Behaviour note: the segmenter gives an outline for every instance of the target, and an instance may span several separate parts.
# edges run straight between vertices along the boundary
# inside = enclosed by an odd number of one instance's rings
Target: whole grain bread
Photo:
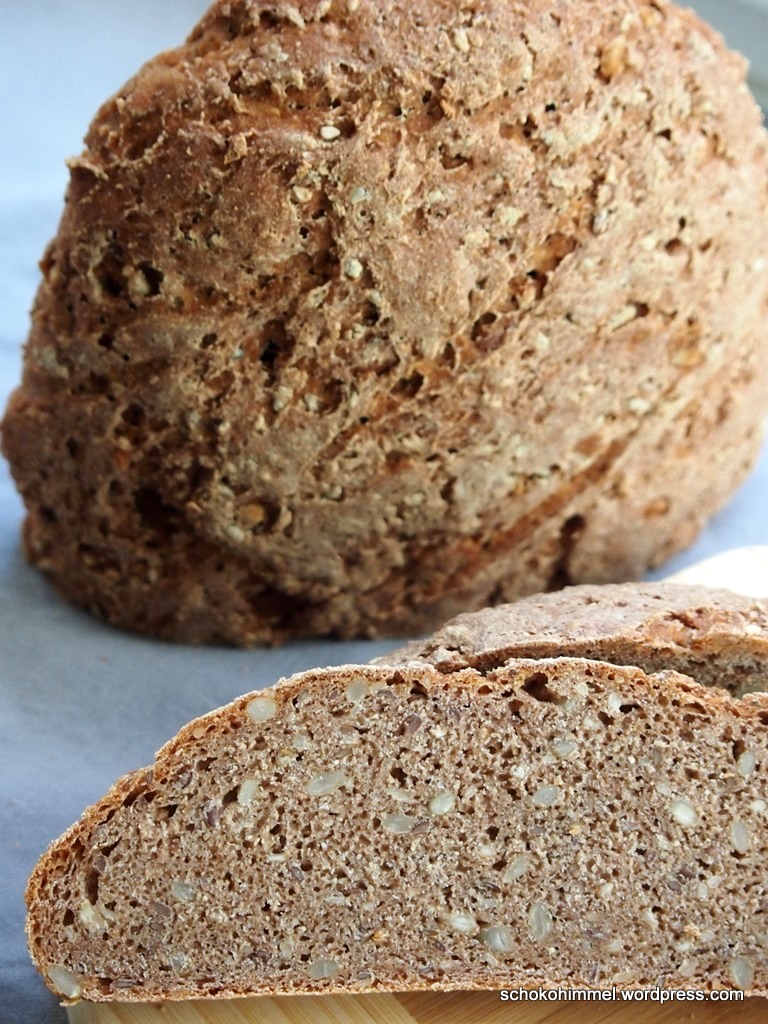
[[[514,658],[543,658],[569,656],[606,661],[615,665],[634,665],[649,673],[672,667],[705,685],[721,687],[739,698],[752,691],[768,690],[768,604],[762,600],[751,601],[728,590],[663,582],[627,585],[576,585],[554,593],[533,595],[510,605],[459,615],[426,639],[415,641],[376,660],[389,665],[417,662],[432,664],[442,672],[470,667],[484,671]]]
[[[466,663],[450,665],[442,658],[311,671],[251,694],[191,723],[160,751],[153,766],[124,777],[44,854],[28,883],[28,934],[32,956],[51,987],[66,999],[156,1000],[271,993],[428,989],[507,988],[521,986],[725,988],[768,994],[766,774],[768,767],[768,695],[739,698],[675,671],[678,659],[689,668],[697,631],[686,626],[669,645],[666,624],[721,610],[735,641],[766,644],[768,606],[694,588],[665,589],[666,622],[646,589],[622,588],[629,646],[644,622],[648,648],[660,623],[659,672],[587,657],[506,657],[501,652],[532,623],[531,606],[512,606],[460,620]],[[620,638],[618,589],[609,589],[605,624],[594,613],[584,630],[587,645],[598,635]],[[563,600],[565,649],[580,639],[580,627],[566,621],[577,602],[566,593]],[[547,638],[554,643],[556,619],[543,612]]]
[[[757,451],[768,386],[765,325],[768,221],[766,135],[744,81],[744,62],[695,16],[668,3],[482,0],[469,6],[449,0],[296,0],[291,4],[219,0],[180,48],[154,58],[99,111],[75,160],[59,234],[46,252],[20,388],[10,400],[2,441],[27,509],[26,552],[68,598],[117,624],[180,640],[262,644],[294,634],[416,634],[459,612],[568,583],[635,579],[689,542],[743,478]]]

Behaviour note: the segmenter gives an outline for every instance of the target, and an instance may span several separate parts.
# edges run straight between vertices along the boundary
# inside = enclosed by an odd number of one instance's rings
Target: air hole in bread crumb
[[[144,795],[144,790],[142,786],[138,786],[134,790],[127,794],[125,798],[121,801],[121,806],[125,808],[132,806],[139,797]]]
[[[738,761],[742,754],[744,754],[746,750],[746,746],[743,741],[740,739],[733,743],[732,748],[732,753],[734,761]]]
[[[147,294],[150,297],[158,295],[161,289],[161,285],[164,279],[164,274],[157,268],[146,262],[139,263],[138,269],[144,277],[148,289]]]
[[[709,713],[705,707],[697,701],[681,703],[680,708],[685,711],[684,721],[688,722],[693,720],[693,716],[698,715],[708,717]]]
[[[432,122],[436,123],[444,119],[446,115],[442,106],[440,92],[445,83],[443,79],[434,79],[434,90],[427,90],[422,96],[421,101],[426,115]]]
[[[303,402],[305,406],[310,412],[321,413],[326,413],[335,411],[344,402],[345,390],[343,382],[339,380],[333,380],[323,383],[318,383],[314,386],[314,390],[310,390],[304,395]]]
[[[424,376],[420,373],[416,372],[406,378],[402,378],[396,383],[392,389],[392,393],[408,398],[416,396],[424,383]]]
[[[369,301],[365,304],[361,318],[363,323],[371,326],[378,323],[381,315],[378,307],[374,303]]]
[[[295,344],[295,337],[287,331],[282,321],[276,319],[268,322],[261,331],[261,348],[259,356],[260,361],[268,370],[268,383],[273,384],[276,379],[277,368],[287,360],[293,351]]]
[[[545,240],[535,247],[533,255],[533,261],[537,270],[544,273],[552,273],[566,257],[576,249],[578,243],[574,237],[560,232],[555,232],[546,236]]]
[[[474,164],[473,159],[458,152],[454,153],[448,152],[441,148],[440,155],[441,164],[445,170],[454,170],[466,166],[471,170]]]
[[[268,10],[264,10],[259,13],[259,27],[269,30],[279,28],[282,20],[274,11]]]
[[[313,257],[310,265],[309,272],[316,280],[315,287],[319,287],[339,276],[339,260],[331,250],[327,249],[322,249],[317,251]]]
[[[156,533],[167,536],[173,533],[177,520],[177,510],[166,503],[155,488],[143,487],[137,489],[134,493],[134,506],[145,526]]]
[[[452,343],[448,342],[445,346],[441,354],[441,361],[445,363],[450,369],[454,369],[457,363],[456,350]]]
[[[471,339],[476,342],[486,339],[489,334],[488,328],[497,321],[498,317],[496,313],[489,311],[480,316],[474,323],[471,332]],[[490,346],[479,346],[484,350],[492,350]],[[498,347],[498,344],[492,347]]]
[[[527,308],[535,302],[541,299],[549,279],[546,274],[532,267],[524,276],[518,275],[510,280],[510,295],[508,301],[513,311],[521,308]]]
[[[99,892],[99,873],[94,869],[93,865],[90,865],[85,875],[85,884],[86,896],[91,904],[95,905],[98,900]]]
[[[145,413],[143,408],[136,403],[132,403],[124,410],[121,417],[124,422],[131,426],[137,427],[141,427],[145,420]]]
[[[257,100],[264,100],[270,98],[273,93],[273,86],[271,81],[265,78],[253,82],[252,78],[243,74],[242,70],[239,70],[229,77],[229,88],[232,93],[238,96],[246,96],[250,99]]]
[[[543,673],[539,672],[534,674],[528,678],[522,688],[526,693],[534,699],[543,703],[549,703],[559,705],[565,704],[566,698],[562,695],[557,693],[550,688],[548,677]]]
[[[326,128],[330,128],[334,129],[333,138],[327,139],[331,144],[338,139],[349,139],[357,132],[357,124],[351,118],[344,118],[338,119],[334,118],[332,125],[322,127]],[[321,127],[321,137],[323,132]]]

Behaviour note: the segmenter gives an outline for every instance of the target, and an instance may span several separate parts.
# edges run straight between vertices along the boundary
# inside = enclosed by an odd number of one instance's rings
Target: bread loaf
[[[768,690],[768,605],[763,601],[751,601],[728,590],[671,583],[639,583],[631,585],[572,586],[560,592],[530,596],[514,604],[458,616],[425,640],[416,641],[380,659],[390,665],[425,661],[443,672],[471,667],[482,671],[514,658],[543,658],[567,656],[605,661],[615,665],[634,665],[649,673],[672,667],[704,684],[725,689],[738,698],[749,692]]]
[[[766,135],[744,81],[744,64],[695,16],[668,3],[481,0],[469,7],[446,0],[297,0],[293,3],[215,2],[184,45],[151,61],[99,111],[75,160],[59,233],[46,252],[21,385],[9,403],[2,442],[27,508],[25,551],[68,598],[117,624],[178,640],[257,644],[295,635],[421,633],[456,613],[567,583],[632,579],[685,545],[742,480],[757,451],[768,386],[765,325],[768,221]]]
[[[721,619],[720,664],[739,663],[738,645],[752,645],[752,665],[765,677],[768,605],[693,588],[668,587],[647,617],[652,595],[631,585],[609,589],[604,636],[621,637],[616,608],[627,608],[626,650],[648,624],[644,641],[659,671],[610,662],[610,649],[596,657],[553,656],[557,642],[554,614],[546,623],[551,656],[506,657],[509,638],[532,629],[530,610],[511,606],[460,620],[464,661],[449,665],[442,655],[393,655],[393,663],[305,672],[193,721],[160,751],[153,766],[124,777],[45,854],[29,880],[28,929],[31,955],[53,989],[66,999],[158,1000],[268,993],[493,988],[546,985],[768,990],[766,774],[768,770],[768,697],[763,693],[738,698],[675,671],[696,661],[697,633],[688,622]],[[565,651],[581,638],[572,594],[562,596]],[[583,639],[590,645],[601,630],[599,594],[589,591],[595,602]],[[667,624],[683,623],[670,645]],[[726,621],[733,654],[725,655]]]

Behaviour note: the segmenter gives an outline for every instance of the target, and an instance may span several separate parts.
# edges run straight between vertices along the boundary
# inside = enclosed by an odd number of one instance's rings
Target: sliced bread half
[[[564,595],[459,619],[435,643],[435,665],[411,648],[393,665],[348,666],[308,672],[248,695],[189,724],[158,753],[154,766],[124,777],[49,849],[35,869],[27,890],[32,957],[53,989],[66,998],[152,1000],[292,992],[504,988],[536,985],[768,989],[768,695],[750,694],[740,699],[674,670],[678,658],[690,669],[701,628],[719,608],[732,616],[730,630],[757,665],[768,636],[765,605],[686,587],[664,588],[657,601],[637,585]],[[588,657],[556,656],[558,633],[589,633],[573,608],[615,625],[623,593],[627,609],[647,603],[656,621],[680,625],[666,667],[610,664],[610,645],[591,644]],[[533,645],[547,637],[546,656],[507,656],[508,638],[531,628]],[[537,642],[534,611],[562,601],[561,618],[542,613]],[[705,646],[705,655],[724,664],[738,656]],[[637,640],[638,661],[653,639]]]

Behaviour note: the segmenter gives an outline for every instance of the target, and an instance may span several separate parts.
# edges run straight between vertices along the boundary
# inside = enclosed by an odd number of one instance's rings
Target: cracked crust
[[[76,159],[60,229],[45,256],[23,375],[3,423],[3,445],[27,508],[25,551],[66,596],[116,624],[183,641],[267,644],[295,634],[375,635],[421,632],[457,612],[569,583],[635,578],[688,543],[744,476],[758,448],[766,391],[766,136],[744,82],[744,66],[701,21],[670,4],[604,0],[598,4],[482,0],[469,9],[441,0],[276,5],[237,0],[214,4],[183,46],[151,60],[98,114]]]
[[[240,699],[191,723],[161,749],[152,767],[124,777],[46,852],[27,887],[29,951],[50,986],[67,999],[159,1000],[303,992],[494,989],[522,986],[728,988],[768,995],[765,774],[768,770],[768,694],[739,698],[677,672],[702,653],[723,664],[727,633],[738,647],[768,640],[764,605],[699,588],[624,586],[571,594],[572,618],[555,617],[547,598],[462,617],[423,646],[435,665],[409,658],[401,665],[350,666],[307,672]],[[630,644],[654,655],[658,672],[571,655],[576,640],[615,647],[623,630]],[[539,612],[544,643],[563,633],[563,656],[514,656],[511,638],[528,631]],[[672,643],[658,626],[672,624]]]
[[[376,659],[376,663],[394,666],[414,663],[431,664],[443,673],[470,667],[482,672],[500,666],[512,658],[584,657],[621,665],[636,665],[648,673],[672,667],[706,685],[721,687],[739,698],[749,692],[768,689],[768,603],[721,589],[672,583],[638,583],[630,585],[572,586],[556,593],[535,595],[505,606],[459,615],[425,640],[416,641]]]

